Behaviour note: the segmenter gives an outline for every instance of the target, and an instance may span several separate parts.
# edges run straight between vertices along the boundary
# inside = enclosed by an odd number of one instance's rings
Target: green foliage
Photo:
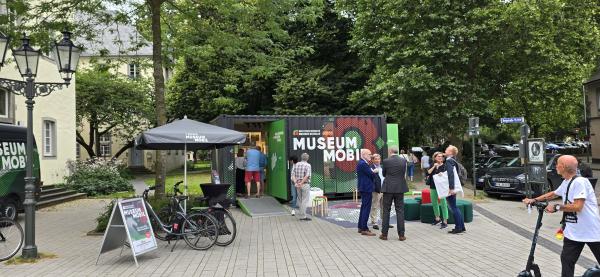
[[[65,178],[65,186],[70,189],[80,192],[85,193],[89,196],[106,195],[116,192],[128,191],[132,191],[133,187],[129,181],[121,176],[119,172],[117,161],[108,161],[100,159],[91,159],[93,160],[72,162],[71,167],[75,169],[73,173]]]
[[[110,220],[110,217],[114,208],[114,206],[116,203],[116,199],[112,199],[108,204],[103,211],[96,219],[97,224],[94,230],[96,232],[101,233],[105,232],[105,231]]]
[[[113,139],[124,141],[127,148],[133,146],[133,140],[136,135],[147,128],[152,120],[152,105],[151,86],[149,80],[143,79],[130,79],[120,74],[112,73],[116,71],[108,64],[95,64],[92,68],[77,73],[77,99],[76,108],[77,122],[79,127],[77,131],[77,141],[87,151],[90,156],[97,156],[98,143],[96,142],[101,135],[109,133]],[[83,133],[85,129],[89,133]]]
[[[193,195],[202,195],[202,192],[200,188],[199,184],[211,182],[211,177],[210,172],[188,172],[187,178],[188,188],[188,194]],[[168,194],[172,194],[174,184],[184,179],[183,171],[181,168],[180,170],[170,173],[166,176],[165,183],[165,192]],[[155,184],[155,180],[152,177],[143,181],[149,186],[153,186]],[[179,187],[181,191],[185,190],[182,183]]]

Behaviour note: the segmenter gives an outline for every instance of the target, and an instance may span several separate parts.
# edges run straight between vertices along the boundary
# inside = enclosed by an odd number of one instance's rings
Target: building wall
[[[599,101],[600,95],[600,83],[593,83],[586,86],[586,100],[588,104],[589,110],[587,111],[588,119],[590,127],[590,141],[592,148],[592,158],[593,162],[600,162],[600,105]]]
[[[76,153],[75,128],[76,124],[75,99],[76,76],[74,76],[69,87],[55,91],[48,96],[35,98],[35,103],[33,113],[33,129],[40,155],[41,179],[45,184],[54,184],[63,182],[64,177],[69,173],[66,166],[67,162],[76,159]],[[47,57],[40,58],[36,82],[63,82],[59,74],[55,62]],[[42,134],[42,126],[45,119],[54,120],[56,128],[54,156],[43,156],[43,149],[44,144]],[[25,97],[21,96],[14,96],[14,114],[14,119],[13,124],[23,126],[27,126],[27,111],[25,103]],[[9,63],[4,66],[0,72],[0,78],[4,78],[18,80],[22,80],[14,63]]]

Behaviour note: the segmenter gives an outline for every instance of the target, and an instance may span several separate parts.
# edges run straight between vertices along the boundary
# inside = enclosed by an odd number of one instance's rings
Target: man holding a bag
[[[464,219],[462,214],[457,206],[456,199],[455,184],[457,188],[461,184],[456,184],[456,182],[461,182],[457,173],[459,170],[455,157],[458,153],[458,149],[454,145],[449,145],[445,151],[446,160],[445,165],[448,176],[449,191],[449,195],[446,199],[454,218],[455,224],[455,228],[447,233],[454,234],[458,234],[466,231],[464,223]]]

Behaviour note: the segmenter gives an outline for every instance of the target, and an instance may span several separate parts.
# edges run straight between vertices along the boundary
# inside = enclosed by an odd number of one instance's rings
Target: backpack
[[[457,165],[457,170],[458,176],[462,185],[466,184],[468,173],[466,169],[462,164],[455,160],[455,161]]]

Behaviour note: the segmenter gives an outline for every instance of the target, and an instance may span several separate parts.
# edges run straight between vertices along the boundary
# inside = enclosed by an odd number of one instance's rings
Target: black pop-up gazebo
[[[145,131],[140,136],[136,138],[135,145],[137,149],[154,150],[179,150],[183,149],[185,154],[189,150],[201,150],[216,149],[228,146],[237,145],[244,143],[246,139],[246,134],[236,131],[217,126],[188,119],[184,118],[162,126]],[[184,192],[187,196],[187,166],[186,166],[187,153],[184,157]]]

